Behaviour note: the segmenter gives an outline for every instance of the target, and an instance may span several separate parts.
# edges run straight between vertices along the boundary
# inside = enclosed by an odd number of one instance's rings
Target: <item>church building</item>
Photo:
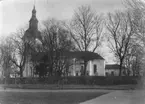
[[[105,62],[104,58],[99,55],[99,54],[92,52],[85,52],[79,51],[77,52],[68,52],[64,54],[64,57],[69,57],[70,61],[71,59],[72,64],[69,68],[69,76],[80,76],[81,74],[81,70],[85,69],[82,63],[83,60],[81,59],[84,57],[88,59],[87,68],[87,75],[92,76],[105,76]],[[30,60],[33,50],[34,45],[37,45],[38,40],[40,43],[42,39],[40,31],[38,29],[38,21],[36,17],[36,12],[35,7],[34,5],[32,12],[32,16],[29,22],[29,27],[26,31],[23,37],[23,39],[25,43],[25,47],[27,51],[27,58],[25,68],[23,72],[23,76],[26,77],[30,77],[34,75],[33,66],[33,65]],[[37,56],[34,57],[38,58]]]

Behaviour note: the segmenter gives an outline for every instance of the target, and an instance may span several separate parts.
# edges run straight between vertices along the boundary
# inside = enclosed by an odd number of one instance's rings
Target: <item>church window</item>
[[[98,72],[97,71],[97,65],[94,65],[94,73]]]

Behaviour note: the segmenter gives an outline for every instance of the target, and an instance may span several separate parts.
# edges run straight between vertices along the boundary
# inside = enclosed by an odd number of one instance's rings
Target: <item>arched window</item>
[[[81,70],[80,71],[81,75],[83,75],[84,69],[83,65],[82,67],[81,65]]]
[[[94,65],[94,73],[98,72],[97,71],[97,65]]]

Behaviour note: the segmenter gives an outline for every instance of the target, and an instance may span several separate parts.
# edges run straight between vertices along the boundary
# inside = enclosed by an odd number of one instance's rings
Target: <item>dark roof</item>
[[[105,59],[98,54],[93,52],[85,51],[87,52],[81,51],[73,51],[75,52],[71,51],[64,51],[66,52],[62,52],[61,55],[64,56],[71,58],[84,59],[88,60],[92,60],[97,59],[103,60]],[[33,60],[37,60],[35,61],[40,60],[46,55],[50,53],[42,52],[38,52],[40,53],[35,53],[37,54],[33,55]]]
[[[83,59],[91,60],[98,59],[104,60],[104,58],[98,54],[93,52],[87,51],[77,51],[73,52],[67,52],[64,54],[72,58]]]
[[[108,69],[112,70],[111,69],[119,70],[120,66],[121,65],[115,64],[109,64],[105,66],[106,67],[104,68],[110,70]],[[125,68],[124,65],[123,68]]]

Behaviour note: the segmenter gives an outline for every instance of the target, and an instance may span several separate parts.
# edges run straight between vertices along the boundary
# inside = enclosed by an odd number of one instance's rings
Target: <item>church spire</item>
[[[35,6],[34,4],[32,12],[32,16],[29,22],[29,28],[32,29],[38,29],[38,21],[36,17],[36,11]]]
[[[35,3],[32,10],[32,15],[30,20],[29,21],[29,27],[26,31],[23,37],[24,40],[27,40],[32,41],[36,39],[42,40],[41,39],[41,34],[39,30],[38,29],[38,21],[36,15],[36,10]]]
[[[32,15],[35,14],[36,17],[36,12],[35,5],[33,6]]]

